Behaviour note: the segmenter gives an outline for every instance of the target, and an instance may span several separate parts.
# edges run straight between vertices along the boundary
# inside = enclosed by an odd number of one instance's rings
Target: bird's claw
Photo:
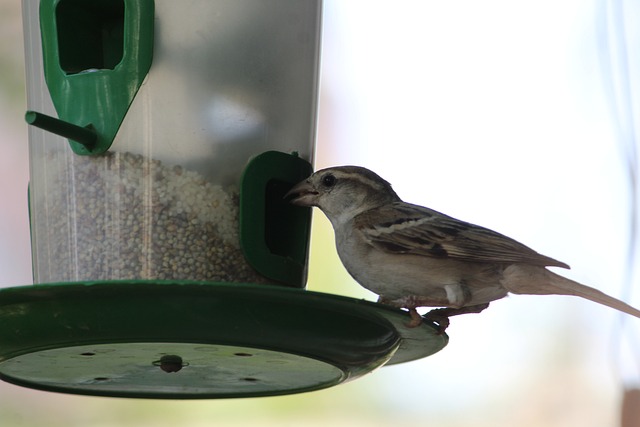
[[[446,330],[450,324],[449,316],[442,312],[445,309],[434,309],[427,313],[423,318],[434,323],[437,325],[437,335],[442,335]]]
[[[480,304],[458,308],[450,308],[452,307],[434,309],[427,313],[424,318],[438,324],[438,335],[442,335],[450,324],[449,318],[456,315],[474,313],[479,313],[488,307],[489,303]]]
[[[417,312],[415,308],[410,308],[409,312],[411,319],[408,323],[404,324],[409,328],[414,328],[419,326],[426,320],[430,321],[436,324],[436,335],[443,335],[450,323],[448,316],[438,313],[437,310],[433,310],[423,317]]]
[[[410,308],[409,311],[410,317],[411,315],[411,319],[408,323],[404,324],[409,328],[414,328],[419,326],[422,324],[423,320],[422,316],[419,314],[415,308]]]

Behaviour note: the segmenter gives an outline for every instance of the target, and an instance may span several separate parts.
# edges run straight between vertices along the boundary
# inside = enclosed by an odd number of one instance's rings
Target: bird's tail
[[[516,294],[551,295],[551,294],[562,295],[569,295],[578,296],[615,309],[633,316],[640,318],[640,311],[626,303],[608,295],[598,290],[571,280],[556,274],[548,270],[537,266],[519,265],[514,264],[505,269],[501,285],[510,292]]]

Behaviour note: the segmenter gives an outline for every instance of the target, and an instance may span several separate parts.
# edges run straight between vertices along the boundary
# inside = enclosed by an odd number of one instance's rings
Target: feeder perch
[[[411,320],[405,311],[366,301],[305,290],[311,211],[288,204],[282,197],[294,184],[311,174],[315,130],[321,3],[316,0],[273,0],[201,1],[189,6],[171,0],[24,0],[31,180],[29,192],[34,285],[0,289],[0,379],[16,384],[49,391],[106,396],[183,399],[264,396],[302,392],[329,387],[361,376],[381,366],[419,359],[443,349],[448,339],[427,322],[415,329],[404,326]]]

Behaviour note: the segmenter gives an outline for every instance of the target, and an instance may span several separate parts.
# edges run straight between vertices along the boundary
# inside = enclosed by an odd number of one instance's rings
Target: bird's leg
[[[377,302],[378,303],[380,304],[393,305],[393,300],[387,298],[381,295],[379,295]]]
[[[451,302],[446,298],[424,297],[422,296],[411,295],[404,297],[395,299],[391,299],[383,296],[379,296],[378,303],[389,305],[399,308],[415,309],[417,307],[435,307],[450,306]]]
[[[438,324],[438,334],[442,334],[450,324],[449,317],[462,314],[479,313],[488,307],[489,303],[481,304],[456,308],[440,308],[429,311],[424,317],[426,319]]]
[[[442,334],[449,325],[449,321],[448,317],[459,314],[480,312],[489,305],[482,305],[464,306],[471,300],[472,296],[470,291],[464,283],[458,283],[443,286],[445,293],[442,297],[430,296],[429,297],[412,295],[397,299],[390,299],[383,296],[379,297],[378,302],[409,310],[411,321],[405,325],[410,328],[418,327],[422,323],[423,318],[416,310],[417,307],[440,307],[444,306],[448,308],[435,309],[430,312],[431,316],[425,318],[438,324],[438,334]]]

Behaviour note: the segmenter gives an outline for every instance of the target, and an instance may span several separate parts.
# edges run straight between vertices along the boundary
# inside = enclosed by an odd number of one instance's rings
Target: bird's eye
[[[336,181],[337,180],[335,176],[331,174],[328,174],[323,177],[321,183],[326,187],[331,187],[335,185]]]

